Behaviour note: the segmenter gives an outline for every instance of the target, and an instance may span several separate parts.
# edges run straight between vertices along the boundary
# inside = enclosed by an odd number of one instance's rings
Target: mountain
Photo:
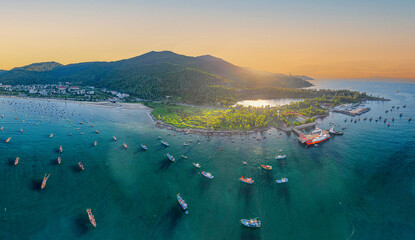
[[[282,74],[277,74],[252,70],[234,65],[222,59],[207,55],[196,57],[181,55],[168,51],[157,52],[153,51],[133,58],[110,62],[88,62],[64,65],[54,62],[35,63],[24,67],[15,68],[0,75],[0,83],[7,84],[34,84],[64,82],[68,81],[81,85],[92,85],[98,87],[104,87],[129,93],[142,98],[153,99],[161,99],[167,95],[181,98],[185,101],[194,102],[211,102],[232,92],[246,88],[274,87],[295,88],[311,86],[311,84],[303,79]]]
[[[35,63],[25,66],[12,69],[12,70],[16,70],[31,71],[40,72],[49,71],[55,69],[55,68],[63,66],[62,64],[55,62],[43,62],[39,63]]]
[[[301,75],[293,75],[293,77],[302,79],[307,81],[314,80],[313,78],[307,76]]]

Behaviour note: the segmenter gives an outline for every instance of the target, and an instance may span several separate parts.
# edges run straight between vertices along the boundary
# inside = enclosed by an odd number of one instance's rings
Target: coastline
[[[132,110],[141,110],[152,111],[152,109],[148,107],[141,103],[137,103],[117,102],[115,103],[107,101],[94,102],[88,101],[83,101],[69,100],[53,98],[43,98],[29,97],[25,97],[6,95],[0,95],[0,98],[13,98],[17,99],[36,100],[52,101],[63,102],[67,102],[71,103],[88,105],[100,107],[105,107],[120,108]]]

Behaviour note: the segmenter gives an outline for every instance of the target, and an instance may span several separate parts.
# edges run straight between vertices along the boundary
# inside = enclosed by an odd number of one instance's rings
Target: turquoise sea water
[[[317,88],[347,88],[384,96],[393,101],[365,103],[372,109],[356,123],[344,122],[346,116],[334,113],[320,122],[320,127],[328,128],[331,121],[347,126],[345,133],[315,147],[306,148],[298,143],[295,135],[272,130],[268,133],[242,136],[210,137],[183,134],[155,128],[147,112],[142,110],[132,110],[53,101],[0,98],[0,114],[6,114],[0,123],[5,128],[0,134],[0,239],[389,239],[415,239],[415,119],[408,123],[408,117],[415,117],[415,85],[403,83],[347,82],[317,81]],[[259,217],[262,222],[262,229],[255,230],[242,227],[239,219]],[[395,119],[388,128],[384,122],[362,121],[365,116],[375,118],[379,116]],[[185,215],[175,199],[178,192],[188,203],[189,214]],[[90,225],[86,212],[90,207],[98,223],[96,230]],[[239,176],[251,177],[256,181],[252,186],[238,182]],[[39,190],[44,173],[51,173],[45,189]],[[209,171],[215,176],[212,181],[200,175],[201,170]],[[171,144],[167,149],[159,143],[158,135]],[[276,185],[275,180],[286,176],[290,182]],[[259,168],[259,164],[273,165],[272,172]],[[288,158],[278,161],[273,158],[281,151]],[[176,163],[170,163],[165,156],[168,152],[176,158]],[[85,171],[79,171],[78,161],[84,163]],[[146,152],[140,150],[141,142],[150,149]],[[17,155],[21,160],[16,167],[12,164]],[[191,162],[199,162],[202,167],[199,171]],[[393,105],[401,108],[385,114]],[[62,165],[55,164],[58,156],[62,157]],[[182,145],[189,140],[193,140],[189,147]],[[63,153],[58,153],[59,145],[63,145]],[[121,146],[124,142],[129,146],[126,150]],[[117,136],[118,142],[113,141],[112,136]],[[9,143],[4,142],[9,137],[13,137]],[[266,136],[260,142],[255,139]],[[92,146],[96,139],[98,147]],[[188,159],[180,158],[183,153]]]

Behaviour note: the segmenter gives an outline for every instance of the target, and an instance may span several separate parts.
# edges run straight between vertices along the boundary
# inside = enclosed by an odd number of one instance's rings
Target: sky
[[[388,0],[350,0],[346,1],[328,0],[298,0],[294,1],[266,0],[208,0],[204,1],[164,0],[135,1],[131,0],[73,0],[69,1],[55,0],[38,0],[34,1],[20,0],[8,1],[0,0],[0,69],[6,70],[36,62],[55,61],[65,64],[89,61],[113,61],[137,56],[150,51],[170,50],[180,54],[195,56],[209,54],[223,59],[237,65],[265,71],[306,75],[319,79],[387,77],[415,79],[415,0]]]

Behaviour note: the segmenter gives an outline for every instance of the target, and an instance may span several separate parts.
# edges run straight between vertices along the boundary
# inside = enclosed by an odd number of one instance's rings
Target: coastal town
[[[129,94],[111,90],[104,88],[97,88],[93,86],[81,86],[75,85],[69,82],[65,83],[49,84],[13,85],[4,85],[0,82],[0,95],[9,95],[23,97],[53,98],[63,99],[67,100],[88,101],[100,101],[125,102],[137,100],[129,95]]]

